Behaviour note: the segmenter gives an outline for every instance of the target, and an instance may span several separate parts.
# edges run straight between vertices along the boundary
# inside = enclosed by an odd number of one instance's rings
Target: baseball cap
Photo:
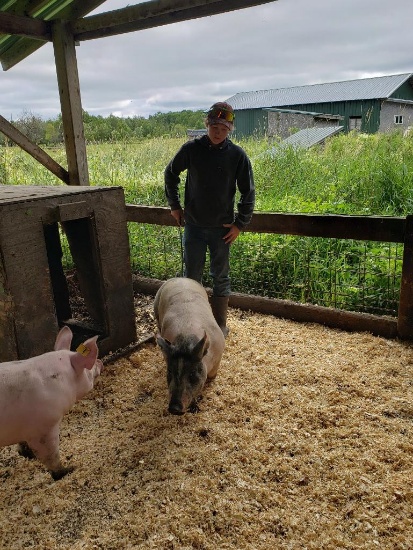
[[[216,124],[222,124],[226,126],[229,130],[232,130],[234,126],[234,122],[235,115],[232,106],[225,102],[218,102],[213,104],[207,112],[207,121],[209,125]]]

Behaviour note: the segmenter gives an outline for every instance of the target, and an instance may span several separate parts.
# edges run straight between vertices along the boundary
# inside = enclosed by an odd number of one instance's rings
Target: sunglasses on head
[[[209,119],[210,118],[216,118],[225,120],[229,122],[233,122],[235,117],[234,113],[233,112],[223,108],[213,108],[215,109],[210,109],[207,114]]]

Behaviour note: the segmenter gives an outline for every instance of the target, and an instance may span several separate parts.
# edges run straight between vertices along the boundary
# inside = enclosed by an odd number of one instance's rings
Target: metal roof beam
[[[13,35],[17,35],[40,40],[45,41],[51,41],[51,30],[50,23],[29,17],[21,16],[6,12],[0,12],[0,34]]]
[[[218,14],[273,2],[277,0],[152,0],[147,2],[117,10],[82,18],[71,22],[71,27],[76,41],[93,39],[136,31]]]

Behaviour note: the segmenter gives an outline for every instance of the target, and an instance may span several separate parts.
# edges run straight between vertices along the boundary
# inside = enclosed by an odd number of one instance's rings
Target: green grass
[[[289,148],[279,150],[271,141],[251,139],[238,143],[247,151],[253,165],[257,194],[256,210],[273,212],[405,216],[411,212],[413,205],[413,137],[403,138],[401,134],[378,134],[369,136],[352,133],[333,137],[324,145],[305,150]],[[401,250],[396,245],[275,235],[259,235],[244,233],[233,246],[231,269],[234,290],[355,310],[396,314],[401,266]],[[123,186],[127,203],[160,206],[166,206],[163,184],[164,167],[185,140],[181,138],[155,138],[133,143],[91,145],[87,147],[90,184],[94,186]],[[177,228],[129,224],[132,264],[134,270],[144,275],[163,279],[181,273],[180,235]],[[0,147],[0,183],[14,185],[62,185],[59,180],[18,147]],[[65,167],[64,148],[54,148],[46,152]],[[204,278],[208,282],[207,270]]]
[[[318,146],[307,150],[289,148],[278,151],[275,155],[265,154],[256,157],[254,161],[254,171],[257,182],[257,209],[270,211],[373,215],[406,215],[412,210],[413,192],[413,138],[404,138],[399,134],[390,134],[361,135],[352,133],[348,135],[339,135],[328,140],[325,147]]]
[[[274,146],[270,141],[251,139],[240,142],[252,160],[257,191],[256,211],[325,213],[371,215],[405,215],[411,212],[413,205],[413,137],[403,138],[400,133],[367,135],[351,133],[332,137],[323,147],[317,146],[307,150],[287,148],[271,154]],[[166,165],[183,142],[184,138],[156,138],[134,143],[124,143],[89,145],[87,149],[90,184],[97,186],[122,186],[125,190],[127,202],[136,204],[157,205],[166,205],[163,190],[163,172]],[[61,185],[60,181],[26,153],[17,147],[0,147],[0,183],[15,185]],[[46,151],[62,166],[66,166],[64,148],[60,147]]]

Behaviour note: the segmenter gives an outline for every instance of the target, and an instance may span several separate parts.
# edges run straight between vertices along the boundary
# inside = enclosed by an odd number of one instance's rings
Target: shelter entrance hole
[[[97,334],[102,338],[108,335],[108,327],[105,305],[106,301],[102,281],[102,270],[94,218],[90,217],[66,221],[61,223],[44,224],[43,228],[56,316],[59,326],[68,325],[74,333],[73,348],[88,337]]]

